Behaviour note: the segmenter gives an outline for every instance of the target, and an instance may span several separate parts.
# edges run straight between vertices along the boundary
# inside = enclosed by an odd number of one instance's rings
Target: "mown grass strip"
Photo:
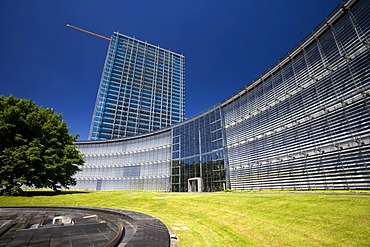
[[[214,193],[168,193],[140,191],[112,191],[90,192],[64,192],[57,194],[50,192],[41,192],[29,191],[26,196],[14,197],[0,197],[0,206],[28,206],[32,205],[59,206],[88,206],[123,209],[137,211],[155,216],[173,229],[177,235],[181,246],[367,246],[370,242],[370,197],[363,193],[316,193],[264,192],[260,193],[240,192],[228,193],[224,192]]]

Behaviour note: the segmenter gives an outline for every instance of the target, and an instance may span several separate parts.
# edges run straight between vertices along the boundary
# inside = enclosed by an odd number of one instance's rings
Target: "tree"
[[[11,95],[8,97],[0,96],[0,194],[7,195],[15,195],[23,192],[21,186],[27,186],[37,188],[50,188],[58,192],[62,187],[67,188],[71,185],[75,185],[76,181],[72,177],[76,172],[80,171],[79,165],[83,165],[84,161],[81,154],[77,149],[73,142],[77,139],[78,135],[69,135],[66,122],[62,120],[62,115],[54,113],[52,109],[48,108],[38,107],[32,100],[18,99]]]

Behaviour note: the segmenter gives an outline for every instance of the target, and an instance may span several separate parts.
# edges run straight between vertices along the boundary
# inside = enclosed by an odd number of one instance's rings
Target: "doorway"
[[[202,178],[191,178],[189,179],[188,180],[188,192],[202,192],[203,190],[202,182]]]

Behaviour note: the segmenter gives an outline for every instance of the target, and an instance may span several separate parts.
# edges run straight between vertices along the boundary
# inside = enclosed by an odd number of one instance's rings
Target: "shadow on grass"
[[[88,191],[40,191],[34,190],[36,191],[31,190],[27,191],[28,190],[24,191],[23,190],[23,194],[18,196],[34,197],[35,196],[55,196],[60,195],[77,194],[82,194],[91,193]]]

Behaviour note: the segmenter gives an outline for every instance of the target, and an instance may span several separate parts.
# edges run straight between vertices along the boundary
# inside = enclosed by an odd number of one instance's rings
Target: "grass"
[[[324,193],[307,193],[265,192],[261,193],[239,192],[228,193],[224,192],[212,193],[170,193],[135,191],[81,192],[64,192],[60,193],[28,191],[25,197],[0,197],[0,206],[35,206],[39,205],[58,206],[93,206],[137,211],[155,216],[175,231],[178,237],[180,246],[341,246],[369,246],[370,240],[370,196],[360,193]]]

